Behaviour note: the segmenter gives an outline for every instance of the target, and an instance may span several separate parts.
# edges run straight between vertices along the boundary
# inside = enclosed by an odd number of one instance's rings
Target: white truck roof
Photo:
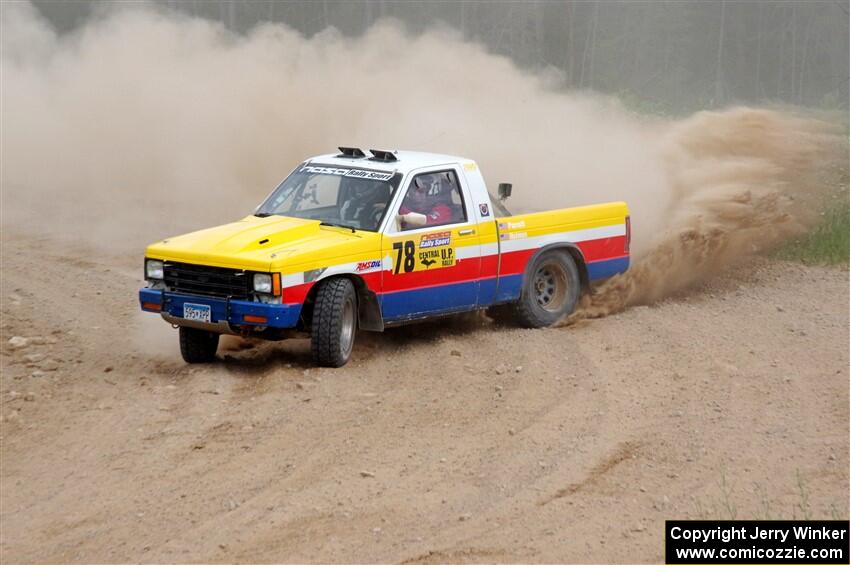
[[[366,157],[354,157],[344,156],[339,152],[316,156],[308,159],[308,162],[316,164],[324,164],[363,168],[384,171],[406,173],[412,170],[426,167],[453,164],[473,163],[473,160],[457,156],[411,151],[391,151],[396,160],[373,159],[371,152],[363,151]]]

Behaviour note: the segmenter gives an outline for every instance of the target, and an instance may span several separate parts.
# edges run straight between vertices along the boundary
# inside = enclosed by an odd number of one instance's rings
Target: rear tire
[[[520,325],[530,328],[538,328],[550,326],[572,313],[578,301],[581,289],[578,269],[571,255],[566,251],[554,250],[543,253],[535,259],[527,273],[519,301],[514,306],[516,318]]]
[[[216,333],[194,328],[186,327],[179,327],[179,338],[181,354],[185,362],[190,363],[208,363],[214,360],[218,345],[220,335]]]
[[[348,278],[335,278],[322,283],[317,293],[313,311],[311,343],[312,357],[316,364],[327,367],[340,367],[346,364],[350,357],[354,344],[357,325],[357,295],[353,284]]]

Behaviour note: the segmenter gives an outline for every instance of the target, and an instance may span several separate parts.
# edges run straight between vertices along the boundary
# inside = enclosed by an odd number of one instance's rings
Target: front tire
[[[185,362],[190,363],[206,363],[214,361],[219,341],[220,334],[199,329],[181,326],[179,329],[179,338],[181,354]]]
[[[515,305],[516,318],[520,325],[530,328],[538,328],[550,326],[572,313],[578,301],[580,293],[580,280],[577,267],[571,255],[566,251],[554,250],[543,253],[535,259],[527,274],[519,301]]]
[[[317,365],[328,367],[340,367],[346,364],[350,357],[354,344],[357,325],[357,295],[353,284],[348,278],[335,278],[322,283],[317,293],[313,311],[311,342],[312,358]]]

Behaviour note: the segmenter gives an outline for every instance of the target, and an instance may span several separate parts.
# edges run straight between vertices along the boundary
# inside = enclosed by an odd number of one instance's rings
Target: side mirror
[[[498,195],[500,200],[505,200],[511,196],[512,190],[512,184],[508,183],[500,183],[498,186]]]

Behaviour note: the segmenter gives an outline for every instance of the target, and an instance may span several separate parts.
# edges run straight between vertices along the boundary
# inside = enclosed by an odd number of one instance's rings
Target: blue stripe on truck
[[[604,279],[626,271],[629,266],[629,256],[587,263],[588,276],[591,281]]]
[[[388,321],[395,321],[418,317],[429,314],[433,314],[468,311],[475,308],[477,300],[479,281],[470,281],[459,283],[452,283],[416,289],[390,292],[381,295],[381,305],[383,318]]]
[[[520,296],[522,288],[523,278],[523,274],[516,274],[490,278],[482,280],[481,285],[482,290],[480,295],[481,297],[480,305],[483,306],[517,300]]]

